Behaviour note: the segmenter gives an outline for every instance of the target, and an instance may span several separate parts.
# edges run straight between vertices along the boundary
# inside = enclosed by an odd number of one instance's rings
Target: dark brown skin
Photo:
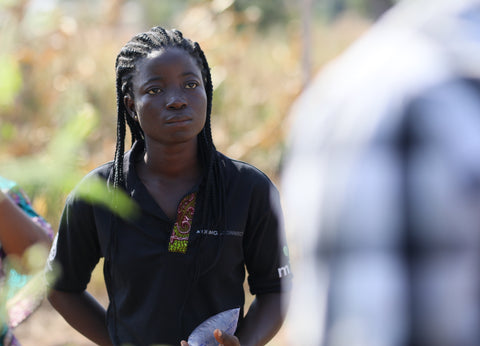
[[[284,293],[274,293],[258,295],[252,303],[245,318],[236,333],[240,341],[241,345],[264,345],[274,337],[284,322],[286,312],[285,308],[288,304],[290,293],[286,292]]]
[[[146,154],[143,161],[137,165],[137,173],[142,181],[156,201],[169,218],[174,219],[176,214],[179,201],[201,179],[201,171],[197,153],[197,136],[205,126],[207,100],[201,72],[194,60],[181,49],[171,48],[166,51],[156,52],[139,62],[138,71],[133,80],[134,86],[133,95],[125,97],[125,103],[130,114],[140,125],[144,131],[145,137]]]
[[[106,324],[106,311],[100,303],[96,300],[87,292],[77,293],[63,292],[55,290],[51,290],[49,294],[48,299],[51,304],[64,318],[69,324],[86,337],[98,345],[105,346],[113,345],[110,339]]]

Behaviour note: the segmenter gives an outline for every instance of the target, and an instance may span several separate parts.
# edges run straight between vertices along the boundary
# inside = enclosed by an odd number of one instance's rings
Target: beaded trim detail
[[[177,213],[177,218],[173,228],[169,243],[168,250],[170,252],[181,253],[185,254],[187,250],[190,231],[195,210],[196,198],[196,193],[191,193],[184,198],[181,202],[178,208]]]

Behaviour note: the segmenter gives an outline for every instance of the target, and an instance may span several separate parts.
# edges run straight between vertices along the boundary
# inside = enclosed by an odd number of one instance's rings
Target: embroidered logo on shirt
[[[186,196],[181,202],[178,208],[177,213],[177,218],[173,228],[169,243],[168,250],[170,252],[182,253],[185,254],[187,250],[188,243],[190,231],[195,210],[196,196],[195,192],[190,194]]]

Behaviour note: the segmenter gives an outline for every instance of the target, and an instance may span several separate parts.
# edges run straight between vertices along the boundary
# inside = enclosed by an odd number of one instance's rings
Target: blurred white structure
[[[293,126],[282,179],[283,197],[295,276],[293,299],[287,323],[292,345],[366,346],[421,345],[469,346],[480,345],[480,2],[471,0],[414,0],[401,2],[380,19],[371,30],[322,71],[292,107]]]

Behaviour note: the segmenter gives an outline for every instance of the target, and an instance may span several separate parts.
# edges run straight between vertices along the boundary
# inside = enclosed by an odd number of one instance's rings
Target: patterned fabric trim
[[[187,250],[190,231],[195,210],[196,198],[196,193],[191,193],[184,198],[179,205],[177,212],[177,218],[172,231],[168,248],[169,252],[181,253],[185,254]]]

